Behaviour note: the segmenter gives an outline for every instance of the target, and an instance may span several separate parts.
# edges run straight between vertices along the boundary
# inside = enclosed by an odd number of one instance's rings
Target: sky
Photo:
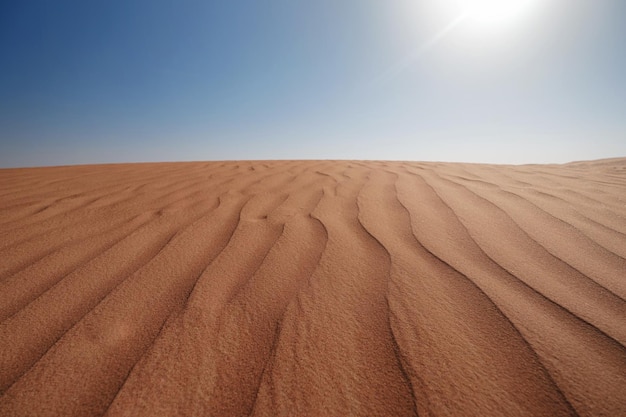
[[[503,163],[552,163],[626,156],[626,2],[622,0],[537,0],[520,12],[490,16],[490,1],[469,0],[459,7],[459,0],[169,0],[49,1],[26,0],[0,3],[0,167],[158,161],[264,159],[369,159]]]

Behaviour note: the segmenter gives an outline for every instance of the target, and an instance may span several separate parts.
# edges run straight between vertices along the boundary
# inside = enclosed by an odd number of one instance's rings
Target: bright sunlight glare
[[[522,19],[528,16],[528,15],[537,4],[539,0],[440,0],[441,6],[445,8],[445,12],[451,16],[463,16],[465,21],[464,24],[474,31],[492,33],[495,31],[509,30],[518,25]]]

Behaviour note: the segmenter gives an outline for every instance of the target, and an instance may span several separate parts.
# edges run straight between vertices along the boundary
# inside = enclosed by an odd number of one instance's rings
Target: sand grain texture
[[[525,416],[626,416],[626,159],[615,159],[557,165],[502,166],[471,164],[352,161],[271,161],[129,164],[0,170],[0,416]]]

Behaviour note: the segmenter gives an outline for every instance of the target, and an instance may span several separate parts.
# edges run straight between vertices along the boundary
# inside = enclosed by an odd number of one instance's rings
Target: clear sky
[[[503,163],[539,163],[626,156],[626,0],[536,0],[523,10],[489,15],[489,0],[468,0],[469,10],[458,5],[459,0],[233,0],[208,1],[170,0],[49,1],[26,0],[0,3],[0,167],[117,162],[246,159],[381,159],[457,161]]]

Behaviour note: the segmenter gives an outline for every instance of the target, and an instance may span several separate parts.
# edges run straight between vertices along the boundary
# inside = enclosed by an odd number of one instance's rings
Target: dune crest
[[[164,415],[267,416],[626,416],[626,158],[556,165],[503,166],[472,164],[356,161],[258,161],[129,164],[0,170],[0,416],[147,416]]]

